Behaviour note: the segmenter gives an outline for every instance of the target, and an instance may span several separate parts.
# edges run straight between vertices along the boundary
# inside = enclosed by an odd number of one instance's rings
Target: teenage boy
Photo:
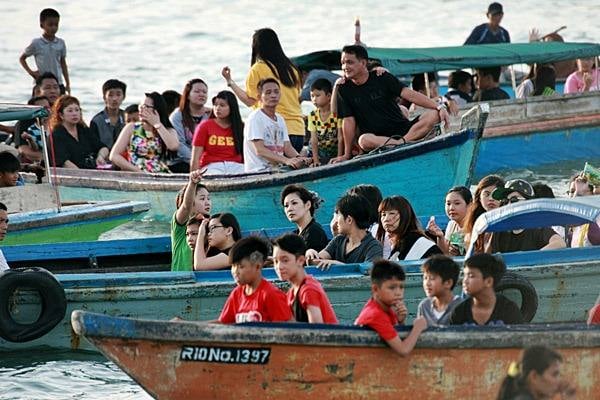
[[[476,70],[476,82],[477,90],[473,97],[473,101],[479,102],[480,101],[489,101],[510,99],[510,97],[507,92],[500,88],[499,80],[501,72],[501,67],[490,67],[488,68],[480,68]]]
[[[100,139],[110,150],[119,134],[125,124],[125,116],[124,111],[120,108],[126,96],[126,84],[116,79],[109,79],[103,84],[102,89],[103,97],[105,108],[93,117],[90,124],[90,128],[98,135]]]
[[[205,186],[199,183],[202,175],[202,170],[190,171],[188,184],[178,195],[176,201],[177,209],[172,218],[171,227],[172,262],[171,271],[192,271],[193,263],[192,251],[187,242],[186,233],[188,220],[193,216],[201,214],[209,217],[211,209],[211,202],[209,193]]]
[[[44,32],[40,38],[33,39],[31,43],[24,51],[19,59],[21,65],[34,80],[46,72],[52,73],[57,79],[60,86],[60,93],[66,93],[70,94],[70,82],[66,58],[66,45],[63,39],[56,37],[56,34],[59,28],[60,15],[55,9],[47,8],[40,12],[40,26]],[[34,56],[37,70],[32,70],[25,60],[30,56]],[[64,75],[64,83],[62,78]]]
[[[454,325],[468,324],[483,325],[506,324],[520,324],[524,323],[522,315],[516,304],[501,294],[496,294],[495,289],[507,269],[503,261],[489,254],[482,253],[474,255],[465,261],[463,272],[463,290],[470,297],[457,305],[449,319],[449,324]]]
[[[306,247],[305,241],[298,234],[284,234],[274,241],[273,257],[274,267],[279,279],[289,282],[291,286],[287,294],[287,302],[297,322],[320,323],[337,324],[336,315],[326,294],[320,283],[312,276],[306,273],[304,268]]]
[[[313,249],[307,250],[306,257],[322,268],[327,268],[333,264],[342,264],[370,262],[383,256],[382,244],[374,238],[368,230],[371,224],[370,203],[364,196],[353,194],[346,194],[337,201],[334,217],[337,223],[338,235],[329,242],[325,249],[318,252]]]
[[[417,316],[425,318],[429,326],[447,325],[450,317],[454,309],[461,301],[460,296],[453,294],[453,290],[459,278],[460,268],[451,258],[443,255],[434,255],[425,261],[421,268],[423,275],[423,288],[427,297],[418,304]]]
[[[486,15],[489,21],[475,27],[465,42],[464,45],[499,43],[510,43],[510,36],[507,30],[500,26],[504,14],[502,5],[497,2],[493,2],[488,7]]]
[[[272,166],[280,164],[286,165],[294,169],[309,165],[310,159],[300,156],[291,144],[283,117],[275,111],[281,96],[279,82],[271,77],[260,81],[258,85],[261,107],[249,114],[244,129],[244,164],[245,172],[266,172],[271,170]]]
[[[233,277],[237,285],[230,294],[217,321],[223,323],[268,322],[283,322],[292,320],[292,314],[287,302],[285,294],[262,276],[262,267],[270,254],[269,244],[259,237],[251,236],[240,240],[230,249],[229,260]]]
[[[7,208],[5,204],[0,202],[0,241],[4,240],[7,232],[9,220],[8,217]],[[0,272],[6,270],[10,269],[10,268],[1,250],[0,251]]]
[[[357,128],[361,133],[357,143],[366,152],[383,145],[401,145],[407,142],[420,140],[430,132],[437,123],[443,121],[448,128],[449,116],[444,105],[439,105],[433,100],[409,88],[388,72],[378,75],[376,71],[369,72],[367,67],[368,55],[366,48],[359,45],[348,45],[342,49],[341,65],[345,79],[342,84],[339,79],[334,88],[338,117],[343,119],[342,125],[344,152],[341,156],[334,158],[332,163],[350,159]],[[405,117],[397,103],[398,97],[427,109],[424,113],[410,121]]]
[[[19,174],[20,168],[21,170],[21,165],[18,159],[12,152],[8,151],[2,151],[0,154],[0,188],[9,187],[19,186],[23,186],[24,184]]]
[[[331,159],[339,155],[343,154],[343,141],[342,137],[341,120],[331,110],[332,85],[330,81],[326,79],[318,79],[312,84],[310,94],[312,103],[315,105],[316,109],[311,112],[308,117],[308,124],[307,128],[310,133],[310,143],[312,155],[313,166],[317,166],[323,163],[327,163]]]
[[[399,318],[403,319],[405,307],[403,302],[405,274],[399,264],[386,260],[379,260],[373,264],[371,272],[371,285],[372,297],[363,308],[355,322],[355,325],[367,326],[376,331],[383,340],[396,352],[402,356],[407,356],[413,349],[419,336],[427,327],[427,321],[422,317],[418,317],[414,320],[412,329],[405,339],[401,340],[395,328],[398,324]]]

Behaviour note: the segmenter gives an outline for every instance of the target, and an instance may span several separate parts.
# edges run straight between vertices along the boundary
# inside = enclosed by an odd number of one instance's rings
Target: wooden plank
[[[9,214],[13,213],[31,211],[47,208],[57,208],[57,201],[55,191],[47,184],[28,184],[23,186],[0,188],[0,201],[7,206]]]

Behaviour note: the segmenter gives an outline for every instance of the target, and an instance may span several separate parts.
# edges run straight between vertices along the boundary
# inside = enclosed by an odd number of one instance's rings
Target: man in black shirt
[[[499,79],[501,72],[501,67],[491,67],[489,68],[481,68],[476,70],[476,84],[478,89],[473,98],[473,101],[488,101],[509,99],[511,97],[504,90],[499,87]]]
[[[367,68],[368,53],[364,47],[357,45],[351,45],[343,47],[341,62],[345,80],[343,83],[336,83],[336,93],[338,117],[343,119],[344,154],[331,161],[336,162],[350,159],[357,126],[361,133],[357,143],[363,150],[369,151],[383,145],[400,145],[421,139],[438,123],[442,121],[448,126],[449,118],[446,108],[424,95],[412,90],[400,82],[392,74],[384,73],[379,76],[374,72],[369,72]],[[398,96],[429,110],[411,121],[403,115],[396,101]],[[392,139],[392,135],[400,137]]]

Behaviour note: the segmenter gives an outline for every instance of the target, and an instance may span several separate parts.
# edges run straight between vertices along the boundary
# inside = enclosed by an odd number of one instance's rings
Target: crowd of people
[[[117,79],[108,79],[101,88],[105,107],[94,116],[88,126],[83,120],[79,99],[71,96],[65,41],[56,36],[61,16],[55,9],[44,9],[40,15],[41,37],[34,39],[18,59],[25,70],[36,82],[29,104],[47,107],[51,117],[40,122],[49,133],[50,165],[67,168],[108,169],[137,172],[183,173],[199,168],[206,169],[205,175],[235,175],[269,171],[280,166],[294,169],[349,160],[353,155],[386,146],[396,146],[423,139],[439,123],[448,124],[448,112],[454,114],[468,102],[506,99],[510,96],[498,86],[502,67],[479,68],[474,75],[462,70],[451,72],[448,81],[449,91],[443,96],[438,95],[436,74],[414,75],[411,88],[379,66],[374,68],[358,36],[357,44],[343,47],[341,62],[343,78],[324,70],[302,71],[287,57],[275,32],[267,28],[257,30],[253,36],[251,66],[243,87],[236,85],[229,67],[222,68],[222,76],[231,90],[220,90],[208,105],[209,89],[204,80],[195,77],[185,84],[182,91],[148,92],[139,106],[131,105],[123,109],[128,85]],[[11,132],[22,163],[41,163],[42,127],[38,121],[20,121]],[[487,11],[488,22],[476,27],[466,41],[465,45],[510,42],[509,32],[500,26],[504,8],[498,3],[491,3]],[[534,65],[517,90],[517,97],[555,94],[556,75],[554,65]],[[598,70],[594,59],[582,59],[571,65],[564,93],[598,90]],[[303,116],[300,102],[309,98],[316,107],[307,117]],[[244,122],[240,115],[238,100],[253,109]],[[537,40],[559,40],[554,32],[541,38],[536,34],[531,37]],[[32,69],[26,60],[34,56],[37,69]],[[409,120],[409,111],[418,116]]]

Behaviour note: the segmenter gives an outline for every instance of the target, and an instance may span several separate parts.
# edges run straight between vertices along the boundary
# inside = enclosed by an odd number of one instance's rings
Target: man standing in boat
[[[367,152],[384,145],[400,145],[419,140],[426,136],[438,122],[443,121],[447,127],[449,123],[448,113],[444,105],[439,105],[433,100],[424,95],[409,88],[389,73],[385,72],[379,76],[374,71],[370,73],[367,68],[368,54],[364,47],[357,45],[344,46],[342,51],[341,64],[345,80],[336,82],[336,93],[338,117],[343,118],[344,153],[335,158],[330,162],[337,162],[350,159],[356,132],[358,127],[361,133],[358,139],[358,144],[362,150]],[[429,110],[412,120],[408,120],[403,114],[396,101],[399,97]]]
[[[487,13],[488,22],[475,27],[463,45],[502,43],[510,43],[510,36],[507,30],[500,26],[503,16],[503,8],[501,4],[496,2],[494,2],[489,5]]]

